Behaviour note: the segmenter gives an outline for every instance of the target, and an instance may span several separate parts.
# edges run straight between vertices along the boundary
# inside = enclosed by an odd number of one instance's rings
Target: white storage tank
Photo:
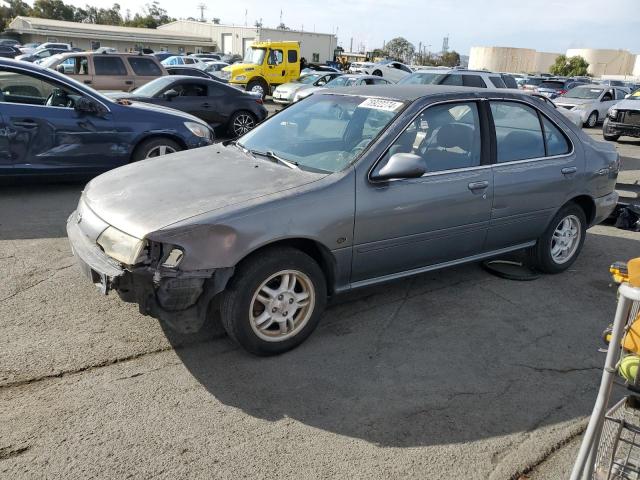
[[[567,57],[580,56],[584,58],[589,64],[588,72],[593,76],[612,75],[630,75],[634,68],[634,64],[636,61],[636,57],[626,50],[600,49],[570,49],[566,53]]]
[[[469,65],[469,69],[476,69],[480,70],[484,69],[492,71],[501,72],[526,73],[534,71],[536,60],[536,51],[532,49],[505,47],[487,47],[477,46],[470,49]]]

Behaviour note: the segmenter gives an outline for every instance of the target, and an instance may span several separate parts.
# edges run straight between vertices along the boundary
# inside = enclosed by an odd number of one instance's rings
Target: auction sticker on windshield
[[[359,105],[358,104],[358,108],[366,108],[386,111],[393,112],[397,111],[403,104],[400,102],[390,100],[374,98],[368,98]]]

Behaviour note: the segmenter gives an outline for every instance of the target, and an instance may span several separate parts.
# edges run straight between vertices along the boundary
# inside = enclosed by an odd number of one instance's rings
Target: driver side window
[[[269,65],[279,65],[283,63],[283,51],[281,50],[271,50],[269,55],[268,62]]]
[[[72,108],[73,106],[73,101],[69,90],[37,77],[15,72],[5,71],[0,73],[0,103],[11,103]]]
[[[422,157],[427,173],[473,167],[481,165],[481,145],[480,124],[477,106],[475,102],[464,102],[436,105],[428,108],[411,123],[392,145],[385,155],[381,164],[385,164],[391,156],[397,153],[410,153]]]

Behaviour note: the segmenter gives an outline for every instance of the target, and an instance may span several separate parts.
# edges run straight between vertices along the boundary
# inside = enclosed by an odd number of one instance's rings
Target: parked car
[[[169,75],[183,75],[195,77],[211,79],[225,83],[227,82],[223,80],[217,76],[202,69],[198,68],[194,66],[169,66],[164,68]]]
[[[156,52],[153,54],[160,62],[170,57],[175,55],[174,53],[163,51],[159,52]]]
[[[403,78],[414,72],[409,66],[396,61],[386,60],[381,62],[373,64],[371,67],[364,67],[360,69],[364,74],[380,76],[389,80],[394,83],[398,82]]]
[[[0,45],[19,47],[21,46],[19,41],[15,39],[7,38],[0,38]]]
[[[624,87],[626,86],[624,81],[620,80],[612,80],[606,79],[608,80],[599,80],[597,83],[601,85],[612,86],[620,87]]]
[[[231,65],[235,63],[242,62],[244,58],[240,55],[236,54],[224,54],[220,59],[221,61]]]
[[[129,53],[101,54],[90,52],[61,54],[46,60],[42,65],[68,75],[76,80],[99,90],[115,90],[130,91],[168,73],[154,55],[149,55]]]
[[[300,73],[301,76],[318,73],[318,72],[339,73],[342,71],[332,66],[326,65],[308,64],[307,68],[302,69]]]
[[[53,175],[57,176],[94,175],[129,162],[185,149],[209,145],[213,142],[213,132],[203,121],[191,115],[157,106],[138,104],[127,106],[117,104],[85,85],[57,72],[36,65],[0,58],[0,131],[5,132],[0,141],[0,176]]]
[[[443,85],[473,87],[486,88],[507,88],[505,83],[501,74],[477,70],[455,69],[431,68],[425,68],[411,74],[401,79],[398,83],[404,85]]]
[[[194,65],[204,66],[204,62],[197,58],[187,56],[173,55],[175,56],[170,56],[161,61],[162,65],[167,66],[189,65],[196,66]]]
[[[535,91],[540,84],[544,81],[548,79],[549,76],[539,76],[537,77],[528,77],[521,86],[522,89],[527,90],[533,90]]]
[[[50,42],[46,42],[39,45],[38,49],[43,49],[50,48],[62,50],[71,51],[73,48],[71,44],[67,43]]]
[[[23,54],[30,54],[34,52],[39,48],[41,44],[38,42],[32,42],[19,46],[21,53]]]
[[[169,76],[156,79],[129,93],[107,93],[107,97],[117,100],[126,100],[132,102],[142,102],[155,104],[189,113],[205,121],[213,128],[221,127],[234,137],[244,134],[266,118],[268,113],[263,104],[262,99],[238,89],[214,80],[189,76]]]
[[[215,61],[211,62],[207,62],[203,69],[207,72],[213,75],[222,80],[222,69],[229,65],[227,63],[219,61]]]
[[[13,57],[17,60],[33,63],[37,63],[43,61],[48,58],[52,56],[69,51],[65,49],[49,48],[40,48],[30,54],[24,54]]]
[[[118,53],[118,51],[116,48],[112,47],[101,47],[93,51],[96,53],[101,54],[111,54]]]
[[[389,85],[393,83],[388,80],[378,76],[357,74],[343,74],[330,81],[323,86],[312,86],[296,91],[293,98],[293,102],[297,102],[323,90],[336,88],[347,87],[382,85]]]
[[[603,136],[605,140],[613,141],[617,141],[620,136],[628,136],[640,138],[640,91],[637,91],[632,94],[627,95],[625,99],[617,103],[610,108],[604,121],[603,128]]]
[[[566,93],[573,88],[580,85],[588,84],[589,82],[576,81],[568,79],[548,79],[540,83],[537,88],[537,92],[551,99],[554,99]]]
[[[587,228],[605,219],[615,207],[619,157],[613,145],[594,141],[540,101],[507,89],[492,92],[492,99],[483,104],[480,90],[397,85],[325,91],[283,110],[235,142],[130,165],[98,177],[87,185],[76,210],[67,221],[67,232],[80,268],[102,292],[116,291],[124,301],[139,303],[142,311],[166,321],[171,327],[196,329],[212,311],[209,305],[220,305],[221,320],[231,339],[251,352],[263,355],[282,353],[301,344],[315,329],[329,295],[528,248],[537,270],[555,274],[570,268],[582,249]],[[484,144],[495,136],[496,150]]]
[[[322,72],[318,72],[312,74],[304,75],[293,81],[285,84],[280,85],[273,90],[272,98],[275,103],[284,104],[288,104],[293,103],[296,92],[309,88],[316,87],[322,87],[337,77],[341,76],[343,73],[335,72],[326,73]]]
[[[349,69],[348,73],[354,73],[367,74],[371,69],[371,67],[375,65],[375,63],[371,62],[352,62],[349,67]]]
[[[582,129],[583,123],[582,118],[579,113],[569,109],[559,107],[551,100],[548,97],[536,92],[526,92],[532,96],[539,99],[549,106],[549,107],[557,110],[557,112],[564,116],[573,124]]]
[[[15,58],[16,56],[23,55],[23,54],[20,49],[14,46],[8,45],[4,45],[0,44],[0,57],[5,58]]]
[[[557,106],[574,111],[580,114],[584,126],[592,128],[604,120],[607,112],[614,104],[622,100],[629,92],[627,88],[612,87],[594,84],[590,85],[577,86],[566,93],[556,98],[554,102]]]
[[[188,56],[192,57],[197,58],[201,60],[205,60],[209,59],[211,60],[220,61],[221,59],[221,54],[213,53],[198,53],[196,54],[192,54]]]

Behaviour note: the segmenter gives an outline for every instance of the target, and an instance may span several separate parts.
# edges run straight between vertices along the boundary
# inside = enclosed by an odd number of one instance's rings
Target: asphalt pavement
[[[604,225],[590,229],[581,257],[567,273],[523,283],[493,277],[474,263],[344,295],[331,303],[314,335],[297,350],[275,358],[256,358],[235,347],[213,324],[197,335],[181,336],[114,296],[100,296],[75,267],[64,231],[65,218],[75,207],[83,184],[13,185],[0,191],[0,478],[297,478],[329,478],[512,479],[526,472],[534,480],[564,478],[593,403],[604,357],[598,351],[601,332],[615,313],[615,290],[609,284],[608,265],[640,254],[639,234]],[[640,178],[640,140],[619,143],[625,178]]]

